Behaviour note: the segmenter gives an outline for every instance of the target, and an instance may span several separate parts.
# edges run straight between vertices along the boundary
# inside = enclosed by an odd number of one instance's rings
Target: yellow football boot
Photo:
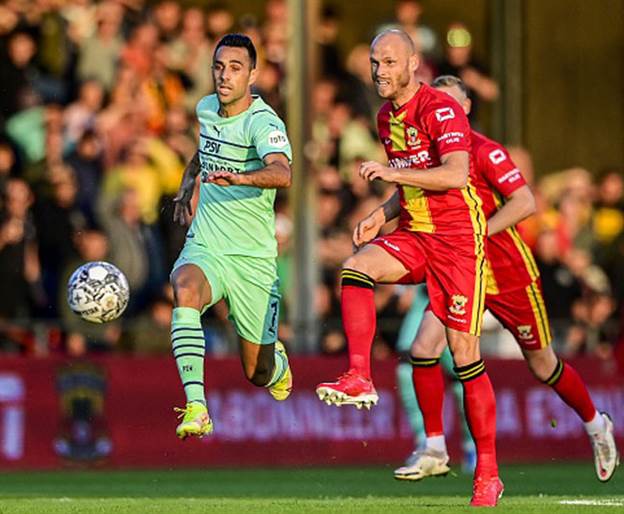
[[[213,423],[208,413],[206,406],[198,402],[191,402],[186,404],[186,408],[179,408],[175,407],[174,411],[180,413],[178,418],[183,418],[181,423],[176,427],[176,434],[180,439],[184,439],[189,436],[193,436],[202,437],[209,434],[213,431]]]
[[[292,390],[293,379],[291,370],[289,365],[288,358],[285,347],[279,340],[275,344],[275,349],[277,354],[274,358],[283,358],[285,362],[286,368],[282,378],[269,388],[270,393],[277,401],[282,401],[288,398]]]

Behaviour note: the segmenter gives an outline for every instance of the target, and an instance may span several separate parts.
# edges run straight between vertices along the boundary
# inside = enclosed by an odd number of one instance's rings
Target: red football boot
[[[359,409],[364,407],[370,410],[371,406],[378,404],[378,396],[371,380],[365,377],[355,370],[351,369],[342,375],[334,382],[325,382],[318,385],[316,389],[316,393],[321,401],[325,401],[328,405],[354,405]]]
[[[498,500],[502,497],[504,490],[504,484],[498,477],[494,477],[487,479],[480,477],[475,477],[473,484],[473,495],[469,506],[480,507],[496,507]]]

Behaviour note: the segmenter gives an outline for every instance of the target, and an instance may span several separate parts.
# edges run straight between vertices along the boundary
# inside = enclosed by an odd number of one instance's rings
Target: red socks
[[[343,269],[341,273],[341,306],[343,326],[346,335],[348,346],[350,366],[367,378],[371,378],[370,362],[372,345],[376,331],[376,310],[374,300],[374,281],[364,273],[349,269]]]
[[[476,445],[477,461],[475,472],[475,477],[489,478],[498,476],[495,441],[496,431],[496,409],[494,392],[488,376],[485,371],[485,366],[482,359],[469,365],[454,368],[456,373],[464,388],[464,406],[469,427]]]
[[[441,367],[439,363],[439,358],[417,358],[411,357],[410,362],[413,367],[412,375],[414,387],[418,404],[422,413],[424,423],[425,431],[428,437],[443,435],[443,418],[442,420],[444,392],[445,390],[443,377]]]
[[[574,368],[558,359],[558,362],[553,373],[544,383],[552,387],[564,402],[574,410],[585,423],[589,422],[595,417],[596,409],[584,383]]]

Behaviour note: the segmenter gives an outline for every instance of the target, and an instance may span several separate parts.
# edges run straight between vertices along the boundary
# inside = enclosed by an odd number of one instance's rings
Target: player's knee
[[[370,277],[374,280],[376,280],[376,273],[367,262],[367,260],[356,254],[356,255],[351,256],[344,261],[342,267],[344,269],[349,269],[357,271],[366,275]]]
[[[529,368],[532,373],[538,380],[543,381],[547,380],[552,374],[557,365],[557,358],[551,347],[548,347],[543,349],[525,352],[525,357]]]
[[[453,357],[454,362],[456,366],[460,367],[468,365],[480,360],[479,339],[468,334],[456,334],[455,337],[449,337],[449,344]]]
[[[440,355],[436,351],[435,344],[425,338],[417,337],[412,344],[410,351],[410,356],[417,358],[436,358]]]
[[[195,308],[199,310],[202,306],[201,295],[201,289],[200,284],[189,275],[182,274],[176,277],[172,280],[172,284],[174,293],[174,299],[176,307],[188,307]]]

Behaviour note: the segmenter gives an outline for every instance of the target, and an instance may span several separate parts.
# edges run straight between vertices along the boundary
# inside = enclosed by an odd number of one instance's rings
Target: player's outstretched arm
[[[505,203],[488,221],[488,235],[491,236],[515,225],[536,211],[536,205],[535,198],[529,186],[525,185],[516,190],[507,197]]]
[[[288,159],[285,154],[279,153],[270,153],[264,157],[265,167],[257,170],[241,173],[235,173],[224,171],[216,171],[211,173],[206,177],[205,181],[209,183],[225,186],[237,185],[242,186],[249,186],[261,188],[286,188],[290,187],[292,180],[292,174],[290,165]]]
[[[460,189],[466,187],[469,170],[469,154],[465,151],[454,151],[443,155],[440,160],[442,165],[426,170],[406,168],[401,169],[388,167],[373,161],[364,162],[360,167],[359,173],[362,178],[370,181],[379,179],[401,185],[412,186],[431,191],[445,191],[451,189]]]
[[[174,204],[174,212],[173,216],[174,222],[178,223],[183,226],[188,225],[189,218],[192,214],[191,200],[193,195],[196,179],[200,171],[200,167],[199,152],[197,151],[186,167],[183,175],[180,187],[176,196],[173,200]]]

